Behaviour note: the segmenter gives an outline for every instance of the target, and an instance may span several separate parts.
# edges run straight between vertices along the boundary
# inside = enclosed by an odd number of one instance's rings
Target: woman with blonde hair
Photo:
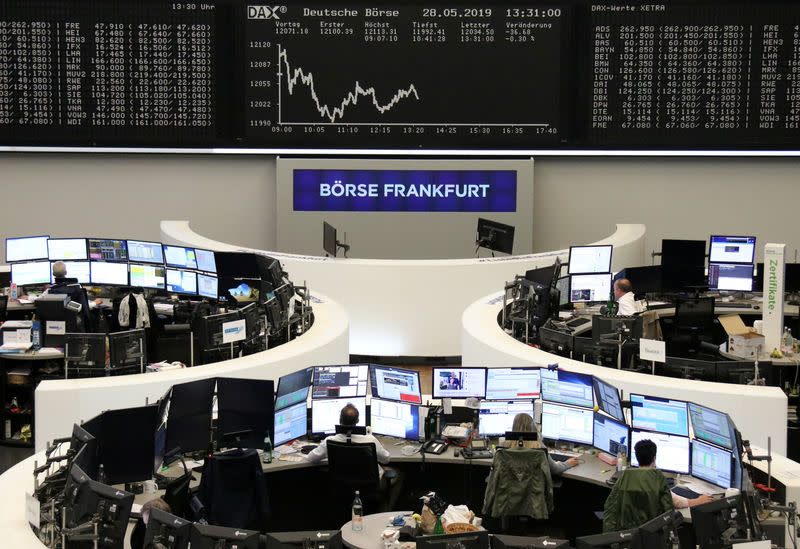
[[[519,413],[514,418],[511,430],[515,432],[527,432],[538,433],[538,429],[531,415],[524,413]],[[562,462],[556,462],[548,453],[548,459],[551,475],[560,475],[569,468],[577,466],[579,462],[577,458],[571,458]],[[546,448],[544,444],[538,441],[523,441],[523,447],[530,448]],[[504,442],[507,447],[517,444],[517,441],[508,441]]]

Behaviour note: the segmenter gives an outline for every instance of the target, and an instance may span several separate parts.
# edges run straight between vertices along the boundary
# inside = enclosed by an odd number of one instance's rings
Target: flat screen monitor
[[[568,540],[561,540],[547,536],[533,537],[493,534],[491,542],[492,549],[572,549]]]
[[[90,283],[96,285],[128,285],[129,278],[128,275],[128,263],[114,263],[94,261],[90,261]]]
[[[609,273],[611,269],[612,245],[598,245],[596,246],[571,246],[569,255],[568,274],[582,274]]]
[[[513,251],[514,232],[515,230],[514,226],[501,223],[483,218],[479,218],[477,226],[476,245],[491,250],[511,255]]]
[[[179,447],[182,453],[208,450],[211,444],[212,402],[216,382],[216,378],[211,378],[173,385],[170,394],[170,402],[167,423],[165,450],[169,453]]]
[[[513,422],[517,414],[525,413],[534,418],[534,404],[532,400],[524,401],[493,401],[485,400],[480,402],[479,415],[479,431],[482,436],[503,436],[506,432],[513,431]]]
[[[733,460],[732,453],[728,450],[711,445],[699,440],[692,441],[691,464],[691,474],[696,477],[715,485],[725,489],[732,487],[732,472]]]
[[[547,401],[592,408],[594,404],[592,375],[584,374],[562,370],[541,370],[541,389],[542,399]]]
[[[112,333],[108,335],[108,339],[111,369],[130,367],[138,367],[143,374],[144,365],[147,361],[146,340],[145,329],[134,329],[125,331]]]
[[[189,538],[192,522],[169,513],[155,507],[149,510],[149,517],[145,534],[143,547],[155,547],[154,543],[158,543],[163,547],[173,549],[186,549],[188,546]]]
[[[710,237],[709,256],[709,263],[753,263],[755,254],[756,236],[727,236],[713,235]]]
[[[167,266],[178,267],[186,269],[198,269],[196,253],[194,248],[189,248],[178,246],[163,245],[165,262]]]
[[[473,397],[484,398],[486,391],[486,368],[444,368],[434,367],[432,374],[432,394],[434,398],[452,398],[461,399]]]
[[[559,292],[559,306],[567,305],[570,301],[570,276],[565,276],[559,278],[556,284],[556,288]]]
[[[132,240],[127,240],[128,254],[129,261],[147,263],[164,264],[164,256],[161,242],[152,242]]]
[[[528,281],[548,287],[553,285],[553,282],[559,277],[561,269],[561,262],[557,260],[555,264],[526,271],[525,277]]]
[[[48,258],[52,261],[79,261],[88,259],[87,248],[87,242],[85,238],[70,238],[68,239],[50,239],[47,241],[48,251]]]
[[[372,433],[415,441],[419,440],[419,405],[374,398],[371,400],[370,421]]]
[[[705,504],[691,507],[690,512],[692,520],[692,526],[695,532],[695,538],[702,549],[712,549],[736,546],[730,544],[728,532],[732,522],[738,526],[744,526],[747,522],[740,493],[732,496],[721,498]]]
[[[88,244],[89,259],[101,261],[128,261],[128,252],[125,240],[109,239],[103,239],[89,238]]]
[[[6,262],[10,263],[18,261],[27,261],[48,259],[48,235],[43,236],[11,238],[6,238]]]
[[[595,274],[570,275],[570,303],[582,303],[607,301],[611,295],[612,283],[612,275],[608,273]]]
[[[342,365],[320,366],[314,367],[312,386],[312,399],[338,398],[349,397],[366,397],[369,366],[363,363],[362,365]]]
[[[171,292],[192,295],[197,295],[197,272],[166,268],[166,291]]]
[[[48,284],[51,280],[51,265],[49,261],[37,261],[33,262],[11,263],[11,282],[18,286]]]
[[[598,449],[611,455],[616,456],[621,448],[625,450],[626,455],[630,455],[630,429],[624,422],[620,422],[604,416],[596,412],[594,415],[593,440],[593,446]]]
[[[510,368],[487,368],[486,400],[503,400],[534,399],[539,397],[541,384],[540,369],[531,367]]]
[[[623,412],[618,389],[595,376],[593,380],[598,405],[601,410],[618,421],[624,422],[625,420]]]
[[[218,280],[216,276],[203,275],[198,273],[197,278],[197,282],[198,294],[203,297],[214,299],[218,299]]]
[[[576,538],[576,549],[645,549],[642,545],[640,532],[635,529],[631,529],[586,536]]]
[[[730,427],[728,414],[690,402],[688,404],[689,415],[691,419],[693,433],[695,438],[732,450],[734,446],[734,439]]]
[[[590,445],[593,443],[593,410],[577,408],[546,402],[542,402],[541,434],[544,438]]]
[[[353,397],[351,398],[341,398],[321,400],[312,400],[311,407],[311,432],[315,435],[330,435],[335,433],[335,427],[339,422],[341,409],[349,403],[354,405],[357,409],[359,414],[358,426],[366,426],[366,397]]]
[[[569,357],[571,352],[574,348],[574,337],[572,333],[553,328],[549,328],[546,326],[539,327],[539,342],[541,349],[553,353],[563,356]]]
[[[398,401],[417,404],[421,404],[421,393],[419,377],[419,372],[412,370],[408,370],[384,366],[374,365],[370,365],[371,395],[378,398]]]
[[[708,270],[708,284],[709,288],[721,291],[740,291],[749,292],[753,290],[754,268],[753,264],[737,264],[709,263]]]
[[[662,269],[661,265],[652,265],[654,266],[634,267],[628,267],[622,270],[620,275],[614,278],[625,278],[630,281],[635,294],[657,293],[662,291]]]
[[[287,407],[274,411],[274,434],[273,443],[276,447],[292,440],[304,437],[307,433],[308,428],[307,423],[308,414],[307,409],[307,402],[303,400]]]
[[[279,378],[276,394],[275,408],[280,409],[301,402],[306,402],[309,390],[312,380],[313,368],[307,368]]]
[[[635,446],[639,441],[649,439],[657,445],[656,462],[656,467],[664,471],[686,474],[690,472],[690,449],[689,438],[665,433],[643,431],[631,429],[631,464],[638,467],[639,464],[635,454]]]
[[[77,279],[77,282],[81,284],[90,284],[90,263],[87,261],[63,261],[66,267],[67,277]],[[55,283],[55,277],[51,275],[51,283]],[[50,263],[51,274],[52,272],[52,268],[56,261]]]
[[[239,528],[231,528],[219,526],[214,526],[206,524],[193,523],[191,527],[190,536],[189,535],[191,549],[259,549],[259,532],[246,530]]]
[[[800,263],[786,263],[785,267],[784,288],[785,292],[800,292]]]
[[[263,448],[264,437],[272,428],[274,393],[274,380],[263,380],[219,377],[217,381],[217,403],[218,413],[217,428],[218,438],[222,441],[227,434],[245,431],[252,433],[241,442],[240,447],[253,448]]]
[[[100,462],[103,466],[107,484],[117,484],[147,480],[152,477],[155,448],[155,434],[158,423],[158,405],[149,405],[135,408],[108,410],[103,413],[100,428],[99,444]]]
[[[155,289],[165,289],[166,285],[165,278],[165,267],[162,265],[143,264],[129,263],[129,286]]]
[[[197,263],[197,269],[201,271],[213,273],[217,272],[215,257],[215,252],[208,250],[195,248],[195,255]]]
[[[325,221],[323,221],[323,249],[327,255],[336,257],[337,253],[337,229]]]
[[[417,542],[417,549],[448,549],[452,548],[467,549],[489,549],[489,538],[487,529],[472,532],[448,534],[420,536]]]
[[[706,283],[705,274],[705,264],[706,240],[685,240],[663,239],[661,251],[662,279],[663,291],[677,291],[690,286],[701,286]]]
[[[631,426],[636,429],[655,431],[688,437],[688,405],[686,401],[682,401],[650,396],[631,394],[630,396],[632,417]]]

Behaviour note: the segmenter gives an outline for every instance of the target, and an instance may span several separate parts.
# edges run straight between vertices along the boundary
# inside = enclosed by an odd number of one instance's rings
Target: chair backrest
[[[616,493],[613,499],[615,507],[605,509],[606,515],[610,515],[608,519],[604,518],[604,532],[637,527],[667,511],[672,509],[672,499],[662,473],[658,469],[643,468],[628,468],[617,482],[612,492]]]
[[[3,294],[0,298],[0,322],[6,321],[7,310],[8,296]]]
[[[357,489],[367,491],[378,489],[380,482],[376,448],[372,442],[361,443],[349,441],[343,442],[328,440],[326,442],[331,480],[336,484],[342,485],[352,490]]]
[[[538,519],[547,519],[553,508],[553,487],[546,450],[539,448],[513,448],[499,450],[495,455],[492,472],[487,485],[483,511],[494,517],[526,515]]]
[[[212,456],[206,459],[198,496],[205,506],[209,524],[220,526],[244,528],[257,523],[268,515],[269,508],[261,464],[256,450],[235,450]]]

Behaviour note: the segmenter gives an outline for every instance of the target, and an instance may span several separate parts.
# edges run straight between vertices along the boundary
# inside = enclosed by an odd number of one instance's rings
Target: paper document
[[[445,427],[442,432],[442,437],[453,438],[466,438],[469,432],[469,428],[465,427],[451,425]]]
[[[29,342],[25,343],[26,342],[19,342],[13,341],[11,342],[7,342],[0,346],[0,351],[26,351],[33,345]]]

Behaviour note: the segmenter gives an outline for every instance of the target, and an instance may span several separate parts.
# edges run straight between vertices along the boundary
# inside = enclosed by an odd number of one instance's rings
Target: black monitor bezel
[[[568,275],[579,274],[601,274],[607,272],[611,272],[611,267],[613,255],[613,245],[609,244],[591,244],[593,245],[577,246],[570,246],[568,260]],[[608,265],[608,269],[603,271],[575,272],[572,269],[572,256],[574,248],[610,248]]]
[[[709,263],[716,263],[739,264],[739,265],[746,264],[753,264],[755,260],[755,254],[757,243],[757,236],[753,235],[742,236],[736,235],[730,235],[710,234],[708,242],[708,259]],[[729,238],[753,238],[753,252],[749,261],[738,262],[728,261],[715,261],[712,257],[712,245],[714,237]]]
[[[8,259],[8,241],[13,240],[30,239],[43,238],[50,239],[50,235],[37,235],[35,236],[11,237],[6,237],[4,245],[5,245],[5,259],[7,264],[19,263],[26,262],[33,262],[41,260],[49,260],[48,256],[32,258],[25,259],[19,260],[12,260],[14,261]],[[48,248],[48,254],[49,256],[49,249],[46,243],[46,248]]]
[[[86,237],[87,243],[87,255],[89,261],[102,262],[122,263],[126,263],[129,261],[129,257],[127,245],[127,239],[110,238],[98,237]],[[89,249],[91,248],[90,241],[109,241],[122,242],[125,247],[125,251],[126,259],[92,259],[90,255]]]
[[[49,237],[47,242],[48,252],[48,260],[52,262],[62,261],[63,262],[68,262],[89,261],[88,252],[88,239],[85,237],[63,237],[55,238]],[[55,259],[50,258],[50,241],[58,241],[60,240],[83,240],[84,246],[84,257],[80,259],[59,258]]]
[[[90,260],[90,285],[95,286],[113,286],[115,287],[130,286],[130,271],[128,262],[118,261],[108,261]],[[92,264],[108,264],[119,265],[124,264],[125,266],[127,276],[126,277],[127,281],[123,284],[118,283],[100,282],[96,282],[92,276]]]

